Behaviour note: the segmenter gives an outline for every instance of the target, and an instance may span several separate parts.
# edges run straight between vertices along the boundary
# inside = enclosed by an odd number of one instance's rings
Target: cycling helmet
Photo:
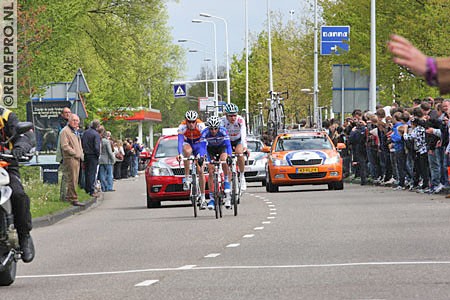
[[[217,116],[212,116],[208,118],[207,121],[206,125],[211,128],[219,128],[221,122],[219,117]]]
[[[238,106],[232,103],[229,103],[224,106],[225,113],[228,114],[236,114],[240,111],[239,110]]]
[[[191,121],[196,121],[198,117],[198,113],[196,111],[190,110],[191,111],[187,111],[185,115],[186,120]]]

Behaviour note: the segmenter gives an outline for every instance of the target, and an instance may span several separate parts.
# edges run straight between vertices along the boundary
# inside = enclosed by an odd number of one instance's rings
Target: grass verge
[[[30,199],[30,207],[32,218],[42,217],[43,216],[52,214],[65,209],[71,207],[71,204],[60,200],[60,186],[61,178],[59,178],[58,184],[49,184],[43,183],[41,176],[40,167],[23,166],[20,170],[23,186]],[[82,202],[89,200],[90,196],[82,189],[78,187],[77,192],[79,197],[79,201]]]

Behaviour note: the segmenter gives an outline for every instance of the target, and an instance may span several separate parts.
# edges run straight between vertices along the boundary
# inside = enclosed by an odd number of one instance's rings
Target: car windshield
[[[261,152],[262,144],[262,142],[258,141],[247,141],[247,148],[252,152]]]
[[[155,157],[157,158],[174,157],[178,155],[178,140],[176,139],[164,139],[160,141],[156,150]]]
[[[332,149],[332,146],[330,142],[326,137],[322,136],[307,136],[295,137],[290,136],[286,137],[282,137],[278,139],[276,147],[276,151],[306,150],[328,149]]]

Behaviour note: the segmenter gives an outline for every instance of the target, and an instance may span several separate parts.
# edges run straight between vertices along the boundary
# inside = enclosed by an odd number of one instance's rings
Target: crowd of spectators
[[[110,192],[115,191],[113,187],[113,181],[131,177],[138,177],[139,158],[140,154],[144,149],[143,145],[139,143],[138,139],[126,139],[122,141],[111,136],[111,132],[106,130],[104,126],[98,120],[94,120],[82,131],[78,128],[71,126],[70,130],[75,133],[74,137],[78,136],[82,147],[82,152],[81,165],[77,182],[87,193],[94,197],[98,197],[100,192]],[[70,201],[78,205],[82,205],[75,199],[68,199],[67,192],[67,173],[62,169],[63,176],[61,182],[61,189],[60,198],[64,201]],[[71,118],[71,110],[66,106],[62,111],[59,120],[61,132]],[[61,148],[61,140],[58,140],[57,161],[63,166],[64,161]]]
[[[327,120],[323,122],[323,126],[335,144],[339,142],[346,144],[346,149],[341,153],[344,161],[344,176],[353,176],[350,178],[360,178],[360,184],[365,185],[369,183],[391,186],[397,190],[407,190],[422,193],[435,194],[447,191],[448,183],[447,167],[449,163],[449,128],[450,100],[441,98],[434,99],[429,97],[425,99],[414,99],[412,107],[401,106],[394,102],[391,106],[378,106],[375,112],[363,111],[356,109],[352,112],[352,117],[346,118],[344,124],[334,120]]]

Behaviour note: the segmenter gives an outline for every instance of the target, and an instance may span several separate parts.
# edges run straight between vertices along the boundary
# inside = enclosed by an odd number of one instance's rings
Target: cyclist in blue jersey
[[[207,161],[217,160],[225,162],[232,154],[232,150],[229,136],[226,129],[224,127],[220,126],[221,122],[220,118],[216,116],[210,116],[206,123],[207,128],[202,131],[201,138],[201,142],[206,143],[207,157]],[[226,195],[225,202],[225,207],[230,210],[231,207],[231,201],[229,195],[231,191],[230,187],[229,178],[230,171],[227,163],[222,163],[222,169],[224,173],[224,190]],[[208,183],[210,191],[210,200],[208,203],[208,209],[214,209],[215,205],[213,189],[214,187],[213,181],[214,175],[214,165],[208,164],[208,170],[209,174]]]
[[[178,154],[177,159],[180,163],[184,157],[188,158],[192,155],[202,157],[206,155],[206,151],[205,144],[200,142],[201,132],[205,129],[205,125],[198,117],[198,112],[190,110],[186,112],[184,121],[178,126]],[[197,174],[199,175],[199,179],[201,194],[200,209],[206,209],[205,190],[205,178],[203,169],[197,162]],[[184,160],[185,179],[183,186],[183,190],[189,190],[191,182],[190,173],[190,164],[188,160]]]

